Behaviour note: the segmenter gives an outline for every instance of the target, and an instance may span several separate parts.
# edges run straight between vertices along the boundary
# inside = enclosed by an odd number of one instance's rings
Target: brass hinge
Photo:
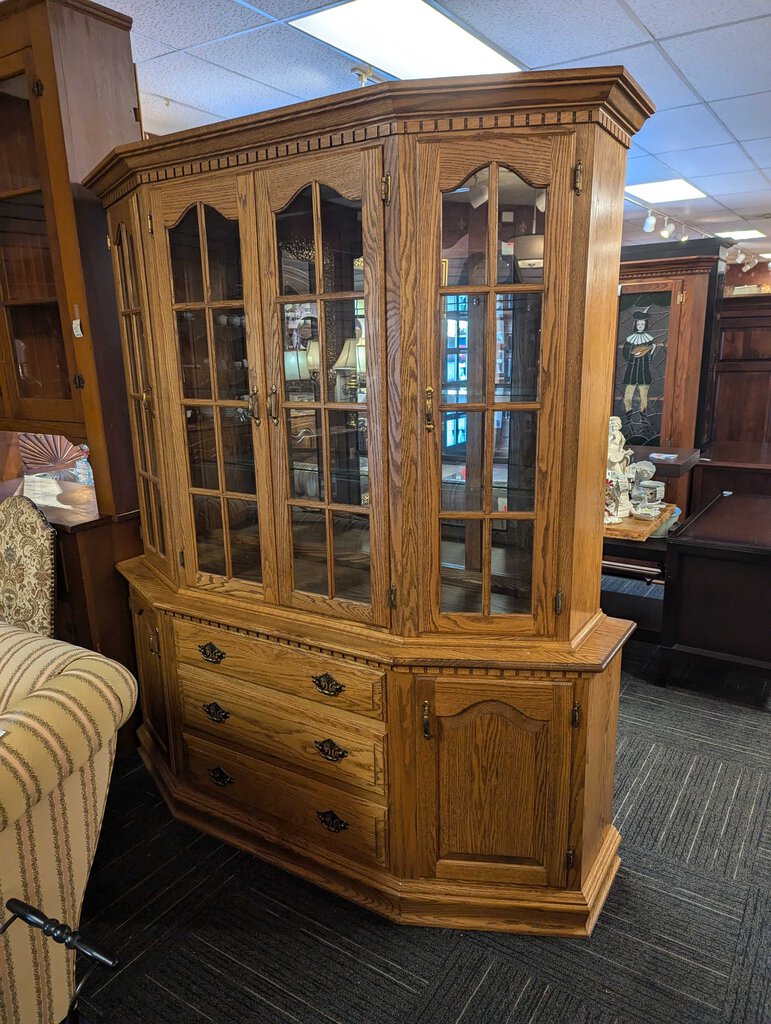
[[[573,189],[576,195],[581,195],[583,190],[583,165],[581,161],[578,161],[573,170]]]
[[[110,251],[112,247],[112,242],[110,237],[107,233],[106,240],[106,244],[108,251]]]
[[[556,615],[561,615],[563,611],[563,603],[564,595],[562,589],[557,589],[554,600],[554,609]]]
[[[575,701],[572,706],[571,717],[571,724],[573,728],[577,728],[579,724],[580,720],[580,703],[577,701]]]
[[[388,592],[388,605],[391,609],[395,609],[397,607],[396,590],[396,586],[390,586]]]
[[[390,172],[381,177],[381,199],[386,206],[390,205],[391,199],[391,186],[392,180]]]
[[[83,375],[78,373],[74,375],[73,379],[73,383],[76,389],[82,390],[85,386],[86,381]]]
[[[148,232],[152,237],[154,234],[154,230],[153,217],[152,213],[147,213],[147,222]]]
[[[179,562],[180,567],[185,567],[185,554],[184,549],[180,549],[178,554]]]
[[[573,868],[575,860],[575,847],[571,845],[568,848],[566,856],[566,865],[568,870],[571,870]]]
[[[36,79],[32,87],[32,92],[34,96],[39,97],[43,96],[44,88],[44,84],[40,79]]]
[[[687,291],[683,290],[678,293],[677,298],[677,303],[682,304],[686,301],[686,292]]]

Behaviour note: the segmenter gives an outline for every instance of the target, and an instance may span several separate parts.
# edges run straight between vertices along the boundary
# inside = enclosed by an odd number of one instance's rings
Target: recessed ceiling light
[[[521,69],[492,48],[422,0],[390,0],[386,6],[379,0],[352,0],[346,3],[290,20],[290,25],[352,56],[401,79],[515,72]]]
[[[717,237],[726,238],[731,238],[737,240],[747,240],[757,238],[763,238],[767,236],[765,234],[755,229],[744,230],[744,229],[721,232],[716,232]]]
[[[672,179],[670,180],[653,182],[626,186],[625,191],[647,203],[654,204],[706,197],[706,194],[683,179]]]

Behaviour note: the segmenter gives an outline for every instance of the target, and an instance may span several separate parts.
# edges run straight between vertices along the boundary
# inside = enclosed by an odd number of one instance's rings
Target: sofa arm
[[[122,666],[100,655],[85,651],[62,672],[0,715],[0,832],[16,821],[32,806],[46,797],[65,779],[78,770],[108,742],[130,715],[136,701],[137,690],[135,678]]]

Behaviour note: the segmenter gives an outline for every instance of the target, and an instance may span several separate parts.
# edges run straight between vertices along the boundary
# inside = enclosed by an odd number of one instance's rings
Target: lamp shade
[[[306,351],[307,367],[310,372],[318,372],[320,369],[320,344],[318,339],[313,339],[308,342]]]
[[[346,370],[356,370],[357,366],[356,355],[356,338],[347,338],[344,343],[343,348],[338,358],[333,365],[333,369],[341,371]]]
[[[519,236],[514,239],[514,253],[517,260],[520,265],[526,264],[532,261],[540,261],[542,264],[544,257],[544,234],[528,234]]]
[[[286,380],[293,380],[310,379],[310,373],[308,365],[308,356],[306,351],[293,349],[284,352],[284,372]]]

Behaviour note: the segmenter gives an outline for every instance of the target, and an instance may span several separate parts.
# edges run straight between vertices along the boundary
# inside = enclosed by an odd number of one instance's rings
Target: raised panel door
[[[138,671],[140,686],[140,699],[144,723],[165,757],[169,757],[169,726],[162,666],[159,614],[134,592],[131,602]]]
[[[567,831],[572,685],[564,683],[437,679],[419,678],[417,690],[421,727],[417,740],[419,863],[421,874],[437,877],[507,882],[513,884],[563,886],[566,879]]]
[[[561,253],[568,250],[572,225],[571,165],[574,142],[571,134],[531,138],[487,138],[483,145],[469,139],[443,143],[427,142],[418,147],[420,235],[418,245],[420,284],[419,343],[422,480],[425,484],[425,601],[421,618],[424,630],[498,631],[546,634],[552,632],[556,568],[556,533],[553,514],[559,481],[564,348],[567,343],[567,287]]]

